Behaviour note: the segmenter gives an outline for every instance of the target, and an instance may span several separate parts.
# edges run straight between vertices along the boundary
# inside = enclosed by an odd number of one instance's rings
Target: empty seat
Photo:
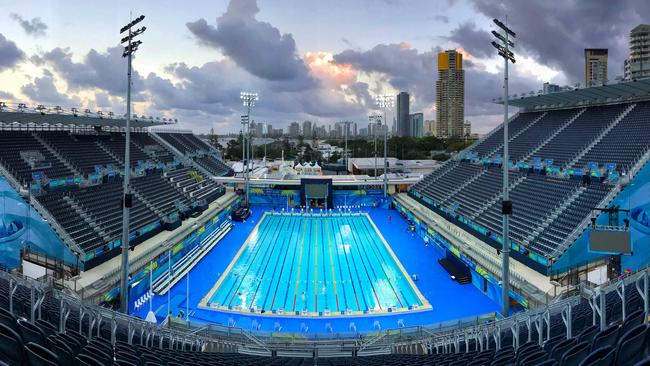
[[[607,328],[597,333],[594,337],[591,348],[593,350],[605,346],[610,346],[614,347],[615,346],[618,334],[618,326],[612,325]]]
[[[79,366],[102,366],[106,365],[106,364],[90,355],[81,353],[83,354],[76,355],[78,356],[75,359],[75,364]]]
[[[643,310],[640,309],[635,311],[630,314],[628,314],[625,320],[621,326],[619,330],[619,334],[624,335],[630,330],[638,325],[643,323],[645,314]]]
[[[609,366],[613,364],[615,355],[615,349],[610,346],[606,346],[593,350],[578,366]]]
[[[520,365],[525,366],[532,366],[537,365],[547,359],[547,353],[543,351],[539,350],[541,351],[534,352],[525,357],[521,360]]]
[[[13,365],[20,365],[25,359],[22,337],[14,330],[1,323],[0,325],[0,359],[4,360]]]
[[[33,342],[44,347],[47,346],[47,342],[46,337],[44,333],[40,328],[24,319],[19,319],[18,322],[19,327],[22,338],[25,343]]]
[[[580,332],[576,338],[577,338],[578,343],[585,341],[589,343],[590,343],[594,340],[593,339],[598,332],[599,331],[599,327],[595,325],[593,325],[585,328]]]
[[[554,360],[560,361],[563,355],[572,347],[576,344],[576,339],[572,338],[570,339],[566,339],[556,344],[551,350],[549,354],[549,358],[556,359]]]
[[[53,353],[44,347],[38,344],[32,342],[28,342],[25,346],[27,357],[31,366],[59,366],[59,360],[57,356]]]
[[[646,346],[646,342],[648,335],[648,325],[644,324],[640,324],[631,329],[626,333],[622,335],[618,342],[616,350],[616,365],[626,366],[629,365],[633,365],[643,358]]]
[[[586,342],[576,344],[565,352],[559,361],[560,366],[577,366],[589,353],[590,347],[590,343]]]

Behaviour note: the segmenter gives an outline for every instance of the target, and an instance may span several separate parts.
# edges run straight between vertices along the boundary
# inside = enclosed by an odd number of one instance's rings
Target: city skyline
[[[465,116],[474,122],[473,131],[483,134],[501,122],[500,106],[493,104],[495,85],[500,85],[500,62],[488,43],[492,17],[509,16],[510,24],[521,35],[518,52],[521,56],[510,77],[513,94],[539,89],[545,80],[562,86],[584,81],[584,48],[607,48],[609,52],[608,72],[610,80],[623,73],[623,61],[628,55],[630,30],[648,20],[637,15],[650,13],[650,5],[642,1],[627,1],[614,9],[605,1],[586,4],[494,2],[475,0],[432,3],[424,1],[339,2],[338,6],[309,2],[250,0],[202,2],[180,7],[171,2],[119,2],[91,4],[76,1],[60,2],[0,3],[11,11],[0,15],[6,25],[0,33],[0,100],[108,110],[123,114],[127,67],[118,48],[119,28],[128,18],[129,12],[146,15],[148,29],[134,64],[134,91],[135,113],[179,119],[179,127],[205,133],[211,129],[227,132],[237,132],[242,111],[238,98],[239,90],[256,90],[261,97],[251,116],[285,130],[290,122],[309,120],[322,126],[347,119],[362,123],[375,108],[373,95],[407,92],[412,96],[411,111],[424,113],[425,120],[435,117],[436,53],[445,49],[458,49],[466,62],[466,89]],[[550,12],[562,15],[549,25]],[[342,16],[335,9],[345,6],[346,11]],[[534,37],[542,32],[549,37]]]

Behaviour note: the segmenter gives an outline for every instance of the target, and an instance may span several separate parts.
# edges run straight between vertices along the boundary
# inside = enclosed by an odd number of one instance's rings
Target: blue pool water
[[[425,309],[428,305],[412,284],[367,214],[363,213],[318,215],[267,213],[252,232],[225,273],[221,277],[206,298],[206,306],[213,309],[232,310],[261,313],[321,316],[325,313],[329,315],[354,315],[400,311],[412,309]]]
[[[236,223],[232,230],[190,271],[189,275],[172,287],[170,296],[154,296],[150,305],[158,318],[162,320],[169,311],[176,317],[182,309],[192,322],[231,325],[247,329],[301,333],[339,333],[352,331],[367,332],[404,326],[425,325],[496,311],[500,308],[474,285],[461,285],[451,279],[448,274],[436,261],[444,255],[435,245],[425,246],[423,240],[409,231],[409,223],[393,209],[366,208],[361,211],[367,213],[379,229],[382,235],[409,275],[418,274],[417,288],[431,306],[430,310],[398,312],[380,315],[362,315],[329,317],[264,315],[224,310],[213,310],[199,305],[207,296],[247,240],[266,212],[271,211],[272,207],[253,207],[251,218],[242,223]],[[148,302],[134,313],[138,316],[145,318],[150,307]]]

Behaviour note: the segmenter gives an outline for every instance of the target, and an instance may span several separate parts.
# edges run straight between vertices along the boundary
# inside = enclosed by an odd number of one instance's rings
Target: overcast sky
[[[544,81],[573,85],[583,81],[583,48],[609,48],[609,80],[622,74],[629,32],[637,24],[650,22],[650,0],[589,0],[529,0],[525,1],[463,0],[282,0],[120,1],[0,1],[0,83],[0,100],[86,108],[125,113],[126,63],[121,56],[119,29],[133,16],[145,14],[146,31],[134,63],[134,97],[136,113],[177,118],[180,128],[206,133],[212,127],[219,133],[239,131],[239,116],[244,112],[238,97],[241,90],[259,92],[260,100],[253,111],[253,119],[282,127],[293,121],[310,120],[322,125],[341,120],[354,120],[365,126],[368,114],[374,110],[373,96],[407,90],[411,95],[411,111],[425,113],[425,119],[435,118],[436,52],[446,49],[459,49],[465,56],[465,114],[476,132],[487,132],[499,122],[502,110],[490,101],[502,94],[501,63],[490,46],[493,17],[504,18],[517,34],[517,63],[511,70],[511,94],[540,90]]]

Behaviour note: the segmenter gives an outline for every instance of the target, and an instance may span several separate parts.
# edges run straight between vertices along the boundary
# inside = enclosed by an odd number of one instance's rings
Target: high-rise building
[[[368,128],[361,128],[357,131],[359,131],[359,136],[364,137],[368,136]]]
[[[311,138],[312,136],[312,122],[310,121],[304,121],[302,125],[302,135],[306,138]]]
[[[464,137],[470,137],[472,133],[471,130],[471,121],[467,120],[464,122],[463,129],[463,133]]]
[[[608,57],[608,49],[601,49],[589,48],[584,50],[585,64],[585,86],[589,87],[602,85],[607,83],[608,79],[607,71]]]
[[[561,91],[561,87],[560,86],[556,84],[552,84],[548,82],[546,82],[543,84],[543,88],[542,93],[546,95],[547,94],[549,94],[559,92]]]
[[[437,136],[443,138],[463,136],[464,111],[464,71],[462,67],[462,54],[453,50],[447,50],[438,54],[438,79],[436,82],[436,106],[437,114],[436,122]]]
[[[425,136],[436,136],[436,127],[435,120],[425,120],[423,126],[423,132]]]
[[[625,80],[641,79],[650,77],[650,24],[641,24],[631,30],[630,35],[630,51],[629,58],[625,60],[624,71],[624,76]]]
[[[288,131],[289,137],[296,138],[300,135],[300,124],[297,122],[292,122],[289,126]]]
[[[409,115],[409,127],[410,137],[414,137],[418,138],[424,136],[423,128],[424,122],[424,118],[423,113],[415,113]]]
[[[401,92],[397,95],[396,106],[397,106],[396,113],[397,122],[395,128],[395,135],[402,137],[410,136],[409,101],[410,97],[407,92]]]
[[[258,138],[263,136],[264,132],[264,123],[263,123],[252,121],[251,124],[251,132],[252,136]]]

